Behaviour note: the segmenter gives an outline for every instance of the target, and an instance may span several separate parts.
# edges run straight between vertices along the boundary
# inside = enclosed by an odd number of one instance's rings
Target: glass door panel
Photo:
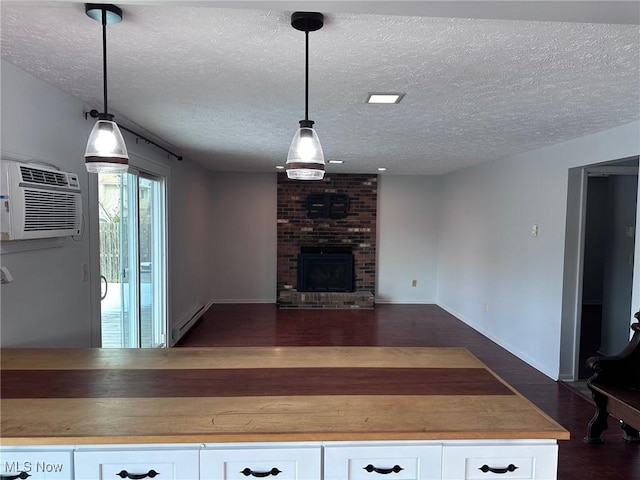
[[[166,246],[164,181],[158,178],[143,176],[133,171],[125,174],[99,174],[100,246],[101,275],[103,283],[101,307],[102,348],[144,348],[165,346],[166,316]]]
[[[99,174],[98,186],[99,206],[100,257],[101,276],[103,282],[101,301],[102,340],[102,347],[117,348],[128,346],[131,335],[129,327],[131,323],[129,317],[131,300],[129,296],[129,276],[128,232],[130,224],[128,180],[125,174]]]
[[[121,174],[122,205],[121,210],[122,222],[121,235],[121,244],[120,248],[122,269],[122,281],[120,285],[122,302],[122,333],[121,346],[125,348],[135,348],[139,346],[139,319],[140,315],[139,302],[140,293],[138,288],[139,280],[138,258],[139,254],[137,246],[138,226],[137,215],[138,201],[137,177],[131,174]]]
[[[140,286],[141,310],[140,326],[142,347],[156,347],[165,346],[165,324],[162,320],[166,319],[165,296],[165,242],[164,189],[162,180],[147,177],[139,177],[139,214]]]

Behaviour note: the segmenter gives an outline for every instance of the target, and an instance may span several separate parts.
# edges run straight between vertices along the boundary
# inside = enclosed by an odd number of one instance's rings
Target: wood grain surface
[[[480,369],[459,368],[453,369],[431,368],[309,368],[248,369],[209,369],[179,370],[175,369],[141,370],[13,370],[3,372],[0,397],[4,399],[15,398],[34,398],[189,397],[232,397],[236,396],[313,395],[507,395],[514,393],[487,371]]]
[[[458,348],[317,347],[300,349],[287,347],[227,348],[202,349],[130,350],[6,349],[2,351],[1,434],[4,445],[50,444],[190,442],[466,439],[566,439],[569,433],[504,382],[466,350]]]
[[[312,346],[296,347],[244,347],[238,347],[147,349],[93,349],[71,348],[6,348],[1,350],[0,365],[1,370],[114,369],[156,369],[269,368],[340,367],[378,367],[419,368],[427,366],[431,368],[484,368],[485,366],[465,348],[451,347],[442,348],[436,347],[316,347]]]

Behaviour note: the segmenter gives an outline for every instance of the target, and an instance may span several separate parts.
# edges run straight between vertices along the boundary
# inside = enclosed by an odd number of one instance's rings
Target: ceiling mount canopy
[[[296,30],[305,32],[309,32],[316,31],[322,28],[324,21],[324,17],[322,13],[312,12],[294,12],[291,17],[291,24]]]
[[[297,30],[305,32],[305,119],[299,122],[300,126],[293,138],[287,157],[286,168],[288,178],[300,180],[321,180],[324,176],[325,163],[322,148],[318,137],[313,127],[314,122],[308,118],[308,105],[309,49],[308,36],[309,32],[318,30],[323,27],[324,18],[321,13],[313,12],[294,12],[291,17],[291,25]]]
[[[107,61],[106,26],[110,23],[119,23],[122,19],[122,11],[119,7],[109,4],[85,4],[85,13],[91,18],[101,22],[102,26],[103,54],[103,80],[104,112],[98,114],[98,119],[89,136],[85,153],[85,165],[88,172],[95,173],[121,173],[128,171],[128,152],[122,135],[118,126],[113,120],[113,115],[108,113],[107,76]]]
[[[122,10],[118,6],[110,4],[105,4],[87,3],[85,6],[85,13],[91,18],[97,21],[102,21],[103,11],[106,15],[106,24],[113,24],[118,23],[122,21]]]

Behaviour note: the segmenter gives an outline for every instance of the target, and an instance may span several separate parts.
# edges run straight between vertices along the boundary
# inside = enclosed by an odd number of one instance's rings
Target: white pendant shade
[[[118,173],[128,171],[128,152],[122,135],[116,123],[109,120],[98,120],[90,134],[85,153],[85,164],[88,172],[94,173],[103,172]]]
[[[107,56],[106,27],[108,23],[119,23],[122,19],[122,11],[118,6],[107,4],[85,4],[85,12],[90,18],[101,21],[102,25],[103,55],[103,78],[104,100],[104,113],[98,113],[98,119],[90,134],[85,152],[85,165],[88,172],[93,173],[121,173],[128,171],[128,153],[123,137],[117,124],[112,121],[113,115],[108,114],[107,79]],[[91,116],[95,117],[92,110]]]
[[[303,127],[297,130],[292,142],[289,150],[286,164],[287,174],[288,178],[299,180],[321,180],[324,176],[325,161],[321,145],[318,136],[313,128]]]

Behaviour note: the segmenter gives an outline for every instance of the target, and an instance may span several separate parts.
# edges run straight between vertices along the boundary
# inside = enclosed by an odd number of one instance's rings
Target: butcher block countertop
[[[315,441],[529,439],[568,439],[570,433],[527,400],[464,348],[343,347],[224,347],[218,348],[126,349],[1,349],[0,434],[3,445],[49,445],[72,444]]]

